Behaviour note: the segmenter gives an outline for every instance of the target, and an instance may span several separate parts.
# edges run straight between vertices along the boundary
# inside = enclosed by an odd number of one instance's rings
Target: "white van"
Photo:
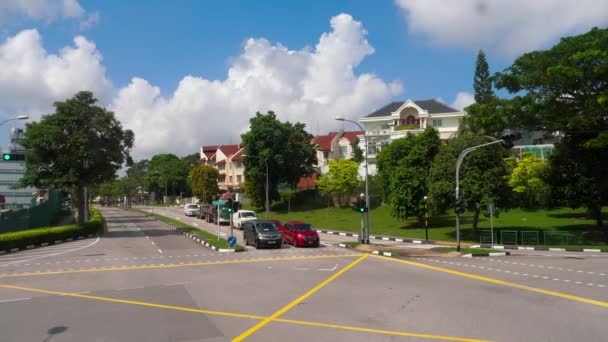
[[[242,227],[242,223],[246,221],[255,220],[257,219],[257,215],[254,211],[246,210],[239,210],[239,211],[233,214],[233,223],[235,227],[239,229],[243,229]]]

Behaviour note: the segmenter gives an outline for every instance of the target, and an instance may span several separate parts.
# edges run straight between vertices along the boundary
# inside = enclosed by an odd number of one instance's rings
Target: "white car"
[[[258,219],[256,214],[254,211],[246,210],[239,210],[239,211],[233,214],[233,223],[236,228],[241,229],[243,228],[242,223],[246,221],[249,221]]]
[[[184,212],[185,216],[197,216],[200,212],[200,206],[197,204],[186,204],[184,207]]]

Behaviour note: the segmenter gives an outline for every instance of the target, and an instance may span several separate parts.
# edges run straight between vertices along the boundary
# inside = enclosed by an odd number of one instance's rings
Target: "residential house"
[[[358,136],[365,133],[362,131],[352,131],[346,132],[342,131],[336,132],[330,132],[329,134],[316,136],[312,139],[311,143],[316,145],[317,153],[317,163],[316,168],[320,174],[325,174],[328,170],[328,165],[329,161],[343,158],[352,159],[354,152],[353,144],[354,145]]]
[[[202,146],[200,152],[200,157],[199,161],[201,165],[211,165],[218,169],[219,173],[218,185],[221,190],[235,189],[241,187],[244,180],[244,167],[242,157],[244,150],[241,144],[232,144],[230,145],[218,145]]]
[[[446,140],[455,136],[467,112],[454,109],[436,100],[408,100],[391,103],[358,120],[365,126],[368,142],[368,161],[370,165],[369,174],[376,174],[376,157],[379,151],[393,140],[405,137],[408,133],[417,134],[429,127],[435,128],[439,133],[441,139]],[[365,137],[360,133],[359,138],[359,147],[365,152]]]

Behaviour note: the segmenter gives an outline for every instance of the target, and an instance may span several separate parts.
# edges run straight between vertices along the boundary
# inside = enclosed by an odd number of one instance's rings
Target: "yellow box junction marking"
[[[608,302],[601,301],[554,291],[505,281],[494,278],[483,276],[473,274],[425,264],[421,263],[386,257],[382,256],[370,255],[376,258],[398,262],[410,265],[447,273],[478,280],[505,286],[521,289],[529,291],[576,301],[608,308]]]

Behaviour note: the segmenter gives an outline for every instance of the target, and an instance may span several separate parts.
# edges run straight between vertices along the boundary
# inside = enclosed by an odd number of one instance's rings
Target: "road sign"
[[[230,236],[227,240],[228,243],[231,247],[235,245],[237,241],[235,237],[234,236]]]
[[[217,206],[221,206],[225,205],[226,201],[222,200],[214,200],[213,202],[212,200],[212,205]]]

